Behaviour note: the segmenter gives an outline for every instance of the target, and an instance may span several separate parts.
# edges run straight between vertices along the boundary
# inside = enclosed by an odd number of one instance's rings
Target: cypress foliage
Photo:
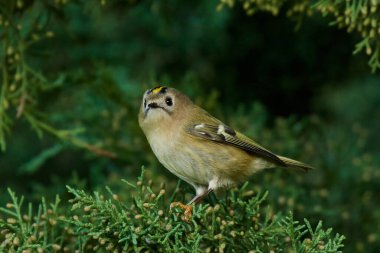
[[[1,215],[0,224],[0,246],[3,251],[18,252],[90,252],[94,251],[107,252],[245,252],[342,252],[344,236],[333,233],[332,229],[323,229],[321,220],[314,229],[307,220],[300,222],[294,219],[292,213],[285,215],[273,213],[264,201],[268,193],[253,193],[245,189],[247,185],[233,190],[214,204],[201,204],[193,209],[193,219],[188,223],[181,220],[182,209],[169,211],[168,207],[176,192],[170,196],[163,188],[153,191],[154,185],[149,185],[142,175],[135,184],[125,181],[127,188],[131,188],[135,194],[125,202],[107,186],[105,195],[96,191],[92,194],[67,186],[68,191],[73,196],[69,201],[71,209],[61,207],[60,199],[57,195],[55,203],[47,204],[44,198],[36,210],[30,203],[25,209],[23,197],[19,198],[9,189],[10,201],[5,207],[0,208]]]
[[[268,12],[276,16],[283,10],[288,17],[294,19],[300,25],[304,19],[313,15],[319,14],[329,19],[331,25],[336,26],[340,29],[344,29],[349,33],[354,32],[360,34],[361,40],[357,43],[353,54],[364,52],[370,57],[368,63],[374,73],[380,66],[380,15],[379,6],[380,2],[377,0],[362,0],[364,1],[354,0],[341,1],[325,0],[314,1],[306,0],[289,1],[281,0],[266,1],[256,0],[221,0],[217,8],[219,11],[225,6],[232,7],[236,4],[242,5],[248,15],[253,15],[258,12]]]

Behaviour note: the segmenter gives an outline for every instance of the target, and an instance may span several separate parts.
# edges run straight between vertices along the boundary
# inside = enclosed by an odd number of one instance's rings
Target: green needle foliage
[[[10,133],[12,124],[15,119],[23,118],[29,123],[32,129],[36,131],[40,138],[45,132],[53,135],[59,139],[70,143],[76,146],[90,150],[95,153],[101,153],[106,156],[114,157],[114,154],[105,151],[88,143],[78,136],[83,130],[83,128],[68,129],[66,130],[56,128],[46,119],[46,115],[42,113],[39,102],[40,96],[44,93],[48,93],[60,87],[63,83],[64,75],[54,76],[49,81],[49,76],[44,72],[45,67],[42,55],[52,53],[41,49],[41,48],[47,40],[51,40],[55,35],[51,29],[56,29],[63,20],[64,12],[73,4],[66,0],[58,1],[43,0],[31,1],[16,0],[18,1],[0,1],[0,40],[1,44],[0,55],[0,69],[1,82],[0,105],[0,148],[3,152],[6,147],[5,136]],[[86,7],[85,0],[77,3],[77,6]],[[96,1],[99,6],[101,4]]]
[[[246,185],[232,191],[212,205],[204,204],[194,207],[192,219],[188,223],[182,220],[182,210],[178,208],[169,211],[169,203],[173,200],[179,188],[169,198],[165,188],[154,190],[155,186],[146,182],[142,175],[135,185],[124,181],[133,193],[127,200],[122,200],[106,186],[106,195],[96,192],[89,194],[82,190],[66,187],[73,197],[69,202],[72,209],[66,210],[60,206],[59,196],[54,203],[47,205],[44,199],[35,212],[31,204],[25,209],[23,205],[23,198],[19,198],[9,189],[11,200],[4,208],[0,208],[1,215],[0,228],[1,250],[13,252],[48,252],[53,251],[74,252],[154,252],[277,252],[342,252],[344,236],[332,233],[332,229],[323,229],[321,221],[314,229],[306,219],[302,222],[294,220],[292,213],[286,215],[276,214],[264,203],[268,193],[255,193],[246,190]]]
[[[268,12],[276,16],[284,9],[288,17],[296,20],[300,25],[305,17],[309,17],[316,14],[320,14],[332,21],[329,23],[341,29],[346,29],[348,33],[355,32],[361,36],[361,40],[356,45],[354,54],[364,51],[370,58],[368,63],[374,73],[380,66],[380,17],[379,0],[350,0],[344,1],[322,0],[315,1],[307,0],[298,0],[294,1],[278,0],[265,1],[261,0],[220,0],[220,4],[216,8],[220,10],[225,6],[233,7],[237,2],[242,5],[248,15],[252,15],[258,12]]]
[[[55,202],[48,205],[43,197],[40,205],[39,203],[37,210],[29,203],[26,209],[23,205],[24,197],[18,198],[15,193],[8,189],[9,194],[11,198],[11,202],[6,204],[6,208],[2,207],[0,209],[0,226],[1,230],[0,241],[1,243],[0,248],[2,252],[35,252],[58,251],[62,249],[62,245],[69,243],[70,235],[73,231],[63,224],[59,224],[59,219],[64,217],[62,210],[59,208],[60,200],[57,195]]]

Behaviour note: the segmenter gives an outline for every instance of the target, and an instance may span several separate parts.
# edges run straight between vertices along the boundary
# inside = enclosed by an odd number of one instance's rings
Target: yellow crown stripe
[[[154,88],[153,88],[152,92],[154,93],[158,93],[162,91],[162,90],[166,88],[165,86],[159,86]]]

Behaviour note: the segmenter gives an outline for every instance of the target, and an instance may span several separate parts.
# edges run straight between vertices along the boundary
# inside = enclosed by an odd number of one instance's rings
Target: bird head
[[[162,126],[172,125],[182,118],[186,113],[192,103],[189,98],[175,89],[163,86],[158,86],[148,90],[144,93],[140,108],[139,117],[139,123],[144,132],[147,130],[154,128],[158,128]]]

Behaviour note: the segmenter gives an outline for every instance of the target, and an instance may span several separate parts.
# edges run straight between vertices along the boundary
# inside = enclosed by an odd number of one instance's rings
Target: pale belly
[[[169,171],[183,180],[193,185],[201,185],[208,186],[212,180],[216,188],[223,187],[229,187],[243,181],[247,180],[250,175],[266,167],[269,167],[266,161],[252,156],[244,151],[234,147],[220,144],[213,142],[199,140],[195,141],[189,137],[183,139],[173,138],[165,138],[165,141],[153,141],[148,139],[152,149],[158,159]],[[175,143],[173,140],[177,140]]]
[[[194,147],[184,144],[171,143],[170,141],[162,142],[155,142],[148,139],[151,147],[154,153],[162,165],[166,168],[172,173],[183,180],[191,184],[203,185],[207,186],[212,179],[214,174],[214,169],[210,160],[211,159],[204,155],[198,150],[194,149]]]
[[[198,156],[195,156],[194,153],[190,153],[175,151],[168,153],[154,151],[154,152],[162,165],[169,170],[169,171],[183,180],[191,184],[208,185],[208,183],[213,177],[213,170],[212,166],[205,166],[205,161]]]

